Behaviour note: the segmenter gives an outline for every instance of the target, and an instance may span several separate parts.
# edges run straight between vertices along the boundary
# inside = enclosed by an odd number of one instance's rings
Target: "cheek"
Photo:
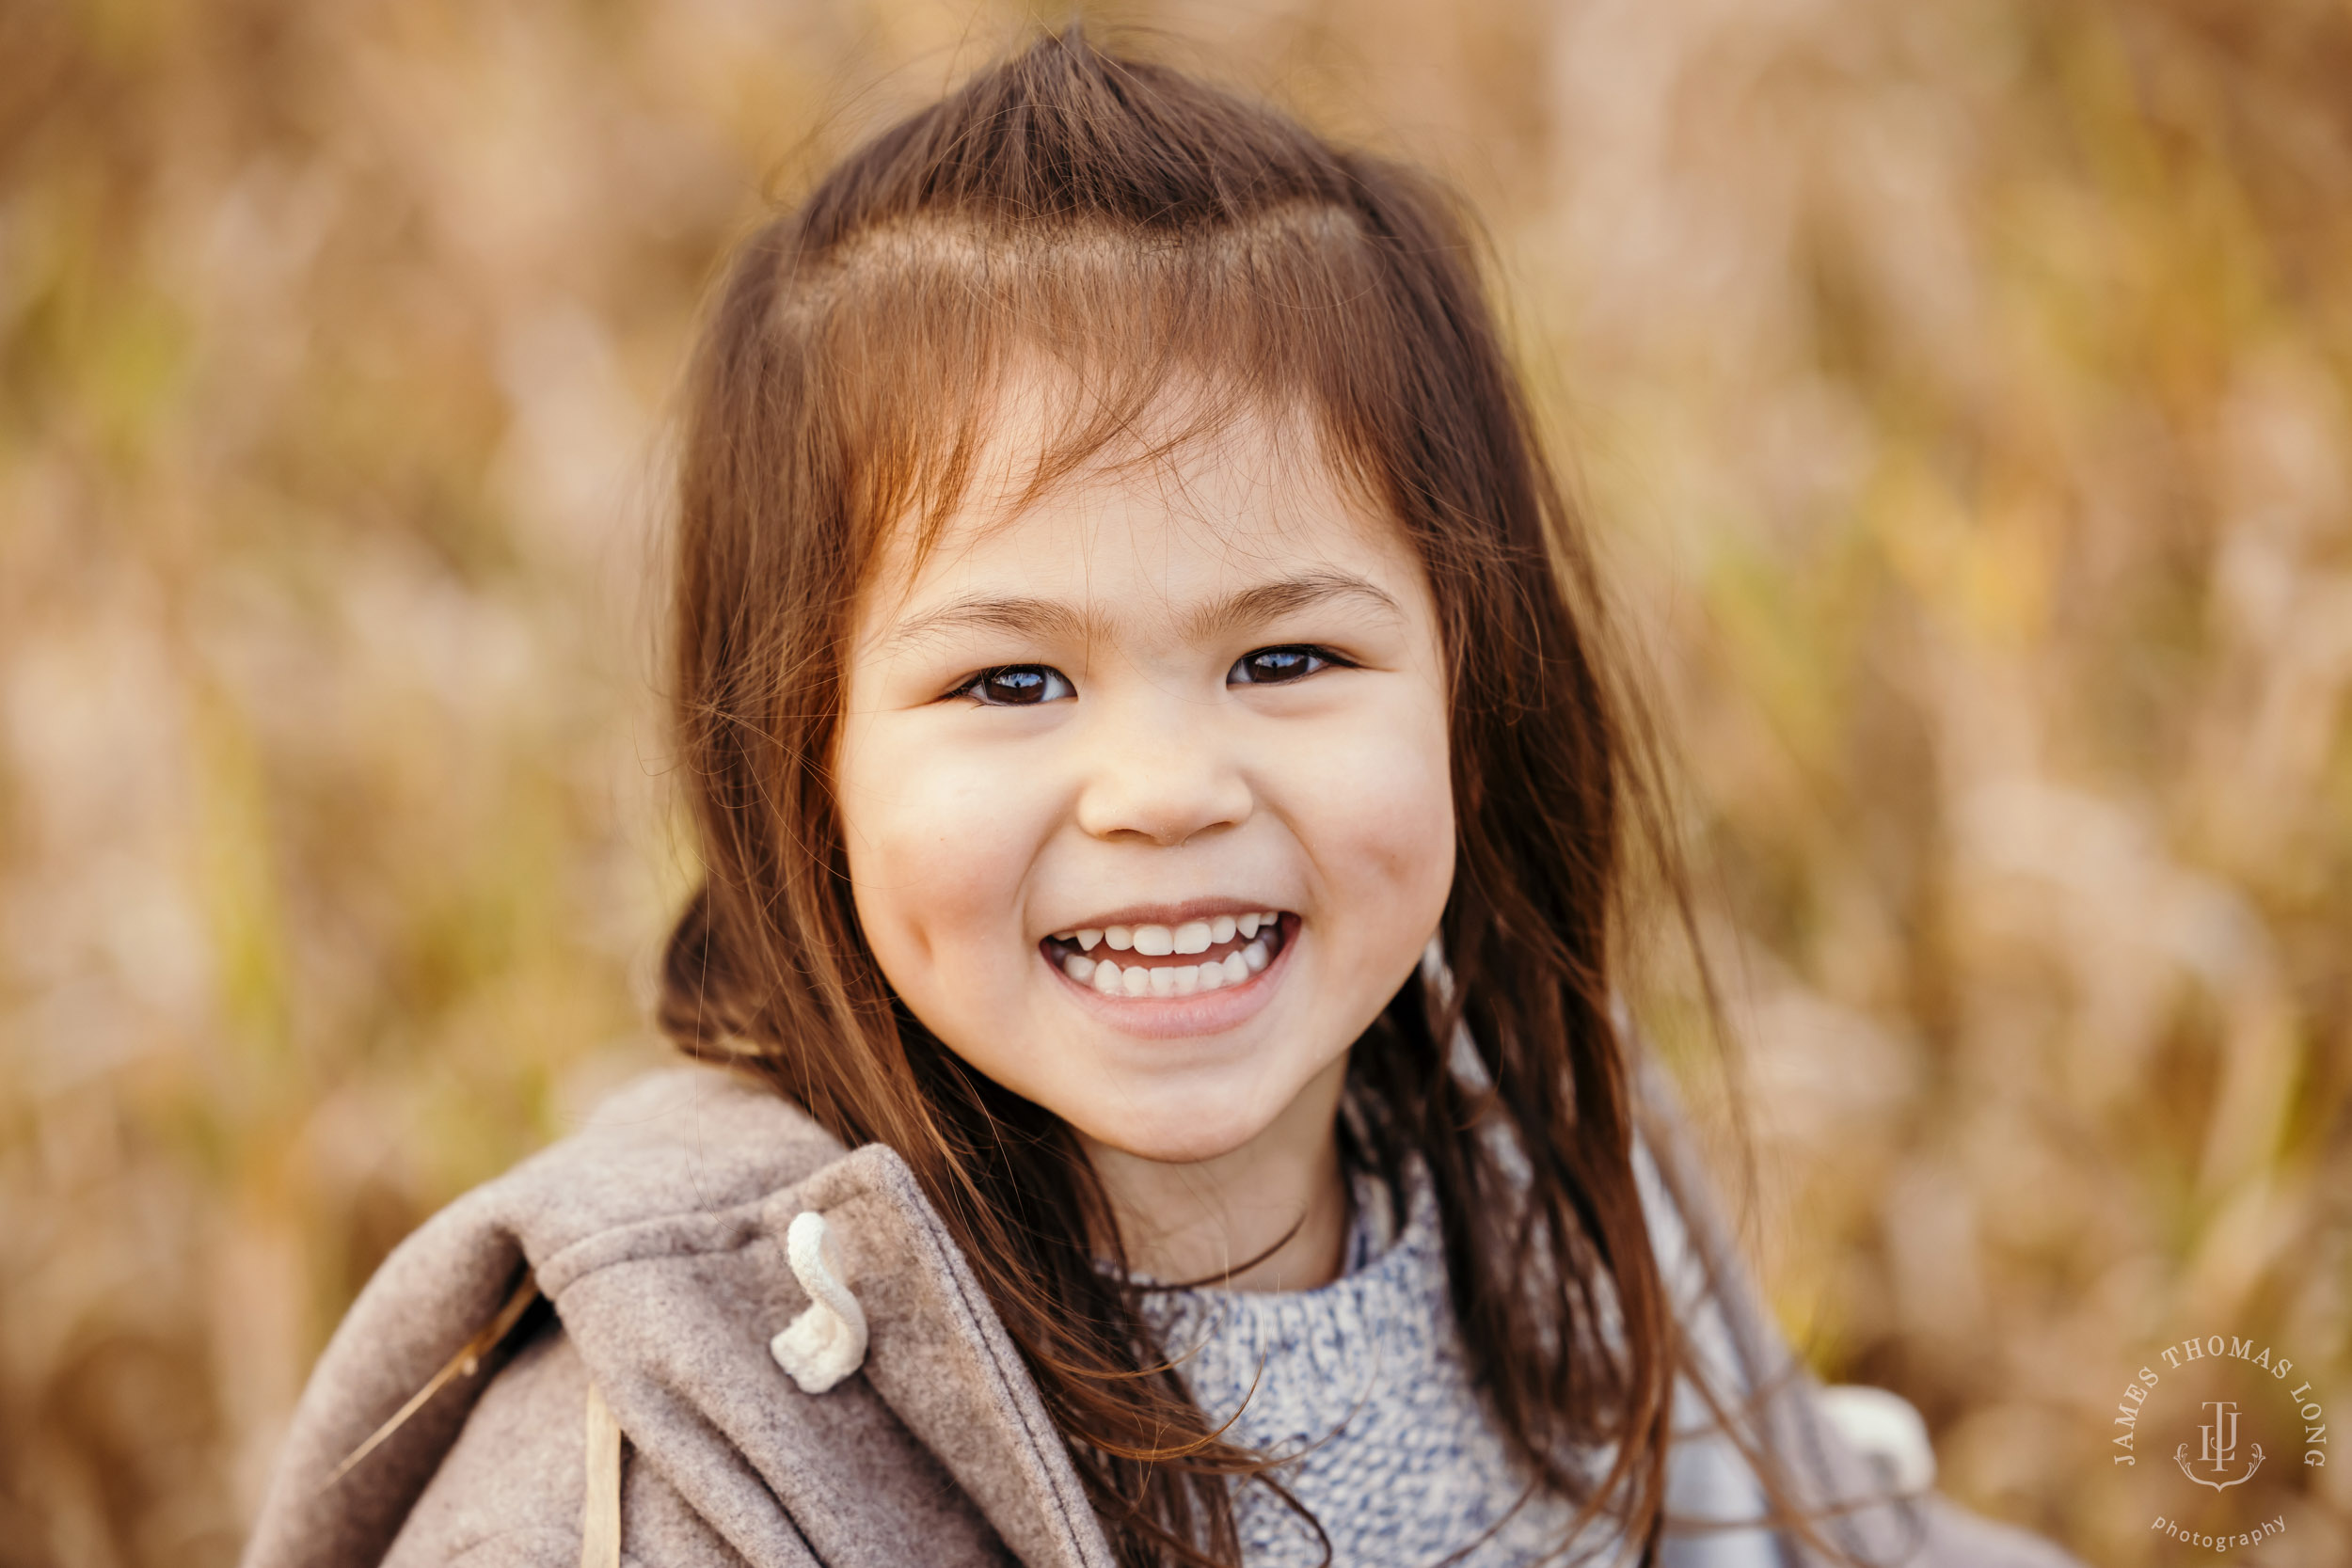
[[[1026,789],[1008,766],[992,767],[988,755],[961,755],[918,723],[882,719],[845,737],[836,772],[842,827],[860,922],[888,977],[903,995],[920,994],[932,977],[968,976],[1022,943],[1022,896],[1038,839],[1048,824],[1033,779]]]
[[[1315,749],[1292,793],[1292,819],[1297,823],[1337,911],[1370,939],[1366,960],[1387,968],[1400,952],[1415,958],[1441,913],[1453,878],[1455,835],[1444,713],[1433,706],[1431,712],[1411,711],[1335,737]]]

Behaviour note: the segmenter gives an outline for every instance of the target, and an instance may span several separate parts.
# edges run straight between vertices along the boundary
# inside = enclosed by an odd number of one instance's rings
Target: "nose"
[[[1083,759],[1084,778],[1075,815],[1082,831],[1098,839],[1178,847],[1202,834],[1239,826],[1252,812],[1255,795],[1213,709],[1180,700],[1119,706],[1089,726]]]

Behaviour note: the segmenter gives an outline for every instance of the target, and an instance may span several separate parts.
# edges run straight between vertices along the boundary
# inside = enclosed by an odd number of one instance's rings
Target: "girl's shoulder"
[[[638,1081],[605,1103],[586,1127],[439,1212],[388,1258],[334,1336],[304,1393],[245,1560],[248,1568],[329,1563],[579,1560],[597,1509],[626,1503],[629,1556],[647,1561],[859,1562],[1029,1560],[1104,1568],[1108,1560],[1055,1431],[966,1266],[898,1155],[881,1145],[848,1150],[780,1095],[713,1068],[684,1068]],[[811,1282],[841,1291],[868,1331],[861,1375],[811,1393],[781,1365],[771,1342],[812,1308]],[[819,1281],[795,1251],[793,1220],[815,1212],[831,1238]],[[721,1557],[709,1528],[699,1520],[727,1520]]]

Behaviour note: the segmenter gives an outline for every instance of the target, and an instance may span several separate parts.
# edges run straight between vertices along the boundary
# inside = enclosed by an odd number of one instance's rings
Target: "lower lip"
[[[1233,1028],[1251,1018],[1268,1003],[1303,934],[1300,921],[1286,915],[1283,943],[1267,967],[1239,985],[1184,997],[1109,996],[1075,980],[1041,951],[1040,958],[1079,1004],[1112,1027],[1135,1036],[1151,1038],[1174,1038],[1218,1034]]]

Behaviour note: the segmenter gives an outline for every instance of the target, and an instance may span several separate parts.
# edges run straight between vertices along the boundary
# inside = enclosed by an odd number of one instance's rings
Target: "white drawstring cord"
[[[866,1320],[863,1308],[841,1277],[844,1272],[839,1250],[823,1215],[811,1211],[794,1216],[787,1234],[787,1261],[811,1304],[771,1341],[771,1351],[777,1362],[806,1394],[821,1394],[860,1368],[869,1340]]]

